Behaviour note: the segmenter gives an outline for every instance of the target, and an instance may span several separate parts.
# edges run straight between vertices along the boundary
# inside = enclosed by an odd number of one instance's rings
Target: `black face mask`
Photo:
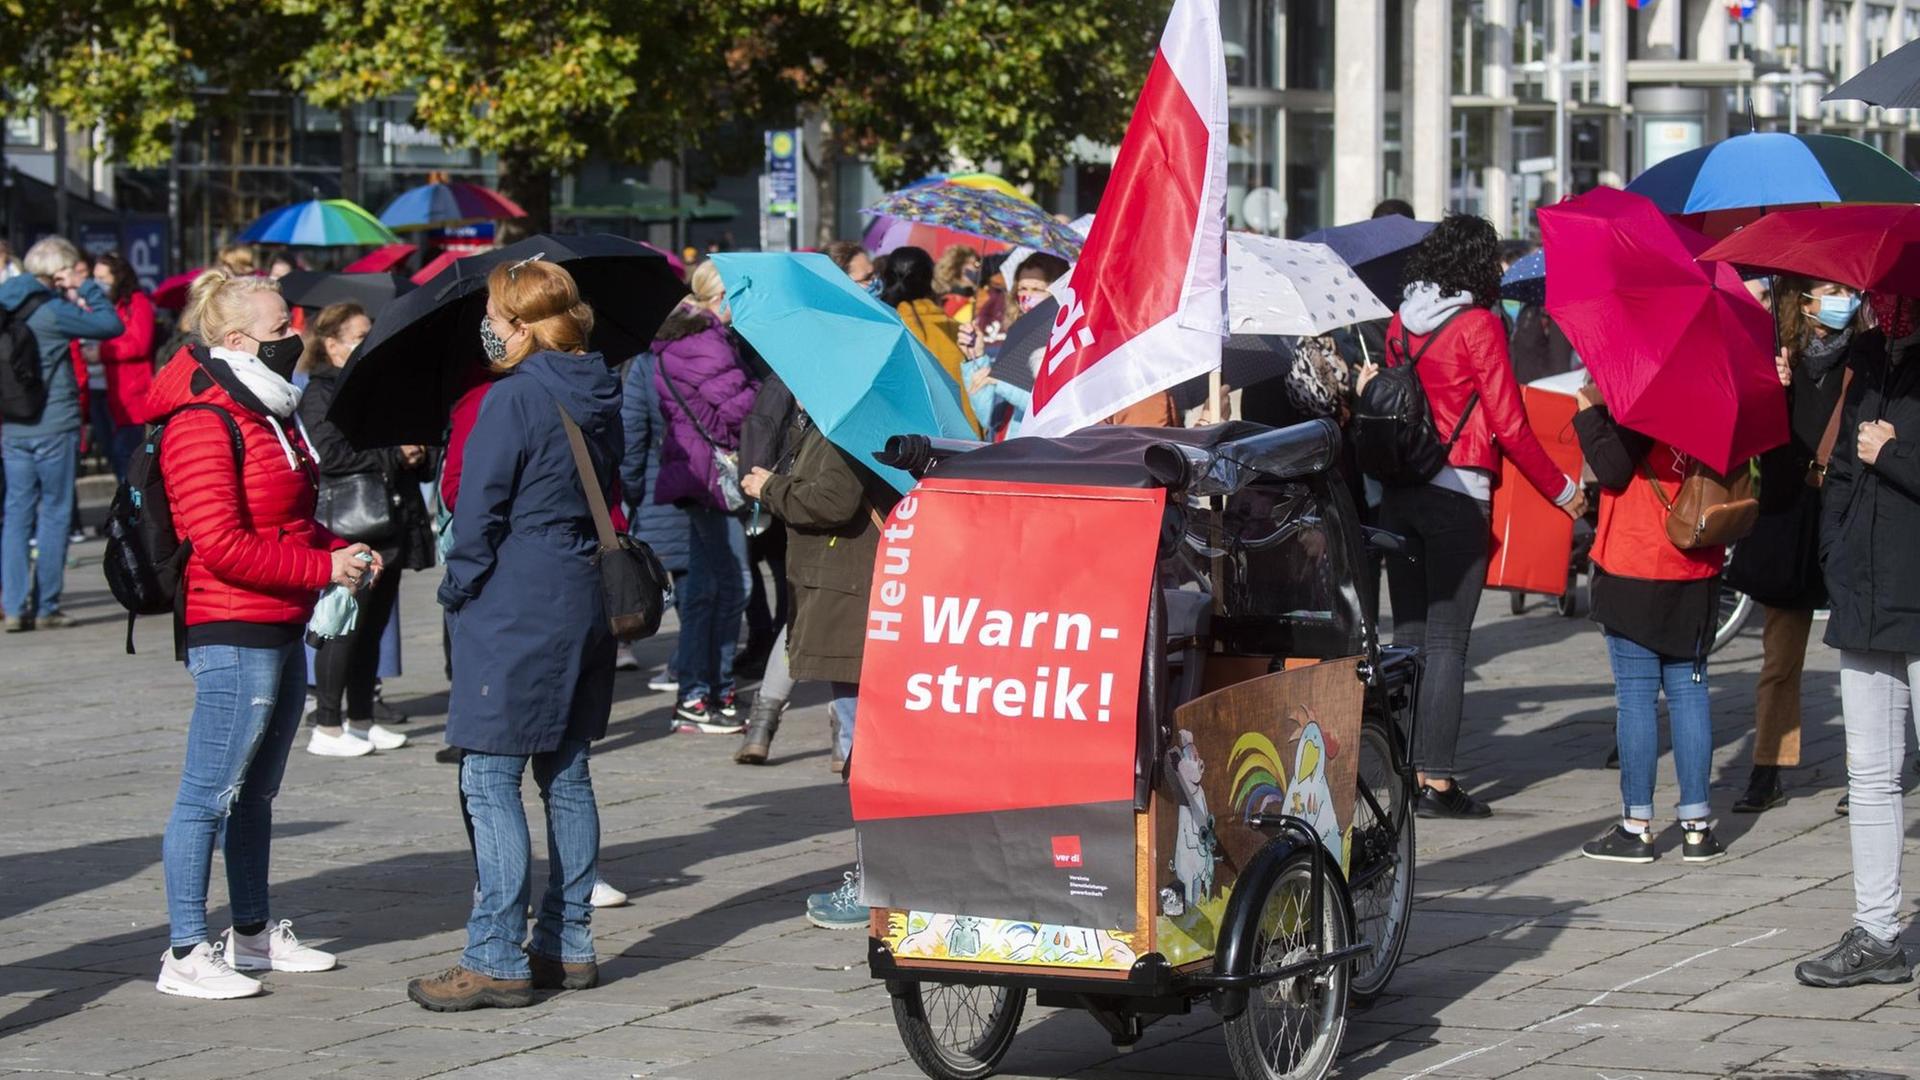
[[[304,351],[304,343],[298,335],[290,335],[280,339],[260,342],[257,356],[264,366],[283,379],[291,381],[298,363]]]

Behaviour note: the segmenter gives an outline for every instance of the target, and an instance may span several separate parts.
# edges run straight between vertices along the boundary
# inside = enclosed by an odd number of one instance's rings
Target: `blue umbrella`
[[[1516,261],[1502,277],[1500,292],[1503,299],[1516,300],[1526,304],[1544,305],[1545,301],[1546,271],[1544,260],[1544,250],[1538,250]]]
[[[1836,135],[1763,132],[1731,137],[1664,160],[1636,177],[1625,190],[1651,198],[1664,213],[1689,215],[1728,210],[1838,203],[1920,203],[1920,181],[1876,148],[1858,140]]]
[[[1320,230],[1300,238],[1305,242],[1326,244],[1345,261],[1385,306],[1396,310],[1403,297],[1403,275],[1405,263],[1412,250],[1435,228],[1437,223],[1417,221],[1394,213],[1367,220]]]
[[[894,434],[977,439],[960,406],[960,389],[892,311],[871,297],[823,254],[723,253],[712,257],[726,285],[734,326],[766,360],[828,439],[903,493],[915,485],[908,472],[878,465],[873,457]]]

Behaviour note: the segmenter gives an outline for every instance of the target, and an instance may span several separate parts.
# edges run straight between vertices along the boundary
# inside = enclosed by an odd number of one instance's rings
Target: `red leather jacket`
[[[1427,335],[1408,335],[1407,344],[1413,355],[1420,355],[1416,372],[1426,393],[1435,428],[1443,441],[1452,435],[1471,396],[1477,391],[1480,397],[1448,456],[1451,466],[1488,471],[1498,484],[1502,456],[1511,458],[1524,477],[1548,500],[1558,500],[1566,491],[1568,479],[1547,454],[1526,419],[1519,383],[1512,370],[1502,319],[1491,309],[1470,307],[1435,332],[1441,336],[1421,355]],[[1396,313],[1387,331],[1387,367],[1405,363],[1401,347],[1402,320]]]
[[[315,471],[311,456],[291,419],[282,424],[295,463],[263,413],[242,403],[191,354],[182,351],[157,374],[148,401],[151,415],[162,417],[191,402],[212,404],[229,412],[243,434],[243,468],[236,471],[230,434],[219,418],[201,409],[187,411],[169,423],[161,447],[161,461],[176,532],[193,547],[184,577],[187,626],[224,622],[283,624],[305,622],[332,575],[330,550],[344,544],[315,522]]]

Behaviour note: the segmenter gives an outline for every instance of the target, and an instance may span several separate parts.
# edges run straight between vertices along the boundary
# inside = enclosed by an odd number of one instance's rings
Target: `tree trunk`
[[[816,229],[811,246],[824,248],[828,243],[838,239],[838,168],[840,153],[837,136],[831,120],[823,114],[818,118],[815,145],[818,150],[817,159],[803,154],[803,160],[815,184],[818,202],[816,213]]]
[[[524,218],[503,220],[496,228],[496,241],[504,244],[538,233],[548,232],[551,227],[552,195],[550,170],[536,165],[531,154],[523,151],[507,151],[499,155],[499,182],[502,193],[522,207],[528,215]]]

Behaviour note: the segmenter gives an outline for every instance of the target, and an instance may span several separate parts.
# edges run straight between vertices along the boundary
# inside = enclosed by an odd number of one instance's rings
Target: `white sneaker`
[[[368,739],[348,734],[344,731],[339,735],[328,735],[316,728],[312,734],[307,749],[309,753],[321,756],[349,758],[365,756],[375,751],[375,745]]]
[[[372,723],[364,730],[354,727],[351,723],[343,729],[346,733],[356,739],[368,741],[374,749],[384,751],[395,750],[407,745],[408,736],[383,727],[377,723]]]
[[[590,899],[591,906],[597,908],[608,908],[624,906],[629,902],[627,894],[611,886],[603,880],[596,879]]]
[[[616,671],[637,671],[640,667],[640,663],[633,653],[630,646],[622,644],[617,647],[615,665]]]
[[[162,969],[155,986],[162,993],[206,1000],[226,1000],[253,996],[262,993],[263,987],[258,980],[236,972],[226,960],[224,942],[219,944],[203,942],[195,947],[185,958],[176,959],[169,948],[163,955]]]
[[[663,670],[650,678],[647,686],[650,691],[665,693],[678,693],[679,683],[677,676],[667,669]]]
[[[338,959],[332,954],[302,945],[291,930],[291,921],[284,919],[258,934],[249,936],[239,935],[230,927],[223,940],[226,954],[232,967],[240,971],[271,971],[309,973],[328,971],[336,966]]]

